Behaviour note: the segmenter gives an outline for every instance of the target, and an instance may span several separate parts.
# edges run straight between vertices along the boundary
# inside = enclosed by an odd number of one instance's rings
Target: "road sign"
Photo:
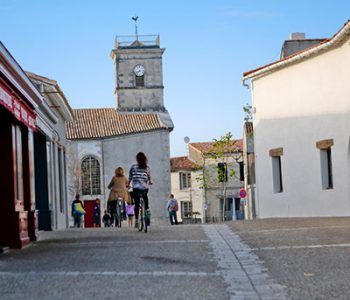
[[[240,194],[240,198],[245,198],[247,194],[246,193],[245,189],[241,188],[243,189],[240,189],[239,196]]]
[[[203,204],[203,209],[206,210],[207,210],[208,207],[207,204]]]

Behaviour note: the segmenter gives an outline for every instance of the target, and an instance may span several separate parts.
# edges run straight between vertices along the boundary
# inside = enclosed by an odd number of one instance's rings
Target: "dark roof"
[[[318,45],[322,42],[326,40],[327,39],[303,39],[299,40],[288,40],[284,41],[281,52],[280,59],[282,59],[289,56],[293,54],[309,48],[313,46]]]
[[[73,121],[66,121],[66,131],[67,139],[86,139],[101,138],[150,131],[161,129],[169,129],[161,120],[157,113],[118,113],[116,109],[110,108],[100,108],[96,109],[74,109],[74,117]]]

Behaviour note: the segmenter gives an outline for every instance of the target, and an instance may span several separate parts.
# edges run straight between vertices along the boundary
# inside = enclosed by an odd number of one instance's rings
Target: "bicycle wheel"
[[[118,203],[117,211],[118,223],[118,227],[121,227],[122,220],[121,207],[120,203]]]
[[[144,222],[143,209],[140,209],[139,213],[139,217],[138,230],[141,231],[143,230],[144,226]]]
[[[147,233],[147,226],[148,228],[147,223],[146,216],[143,218],[144,222],[144,232]]]

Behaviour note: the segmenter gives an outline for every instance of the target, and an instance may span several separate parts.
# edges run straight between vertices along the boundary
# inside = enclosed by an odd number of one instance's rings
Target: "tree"
[[[243,110],[245,114],[244,121],[247,122],[253,121],[252,120],[252,106],[247,103],[244,107],[243,105]]]
[[[237,148],[236,143],[238,141],[233,140],[231,132],[229,132],[222,136],[218,139],[214,139],[214,143],[212,144],[212,148],[209,156],[217,161],[217,179],[219,183],[222,183],[223,195],[223,201],[222,220],[225,221],[225,213],[227,190],[227,185],[228,177],[235,176],[235,172],[233,168],[228,171],[229,157],[233,157],[230,154],[237,152]],[[239,159],[233,158],[237,161]]]

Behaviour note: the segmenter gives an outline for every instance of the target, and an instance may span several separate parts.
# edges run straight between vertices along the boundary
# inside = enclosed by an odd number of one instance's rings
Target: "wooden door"
[[[93,227],[93,208],[95,201],[96,200],[84,200],[84,205],[86,213],[84,217],[84,224],[85,228],[89,228]]]

